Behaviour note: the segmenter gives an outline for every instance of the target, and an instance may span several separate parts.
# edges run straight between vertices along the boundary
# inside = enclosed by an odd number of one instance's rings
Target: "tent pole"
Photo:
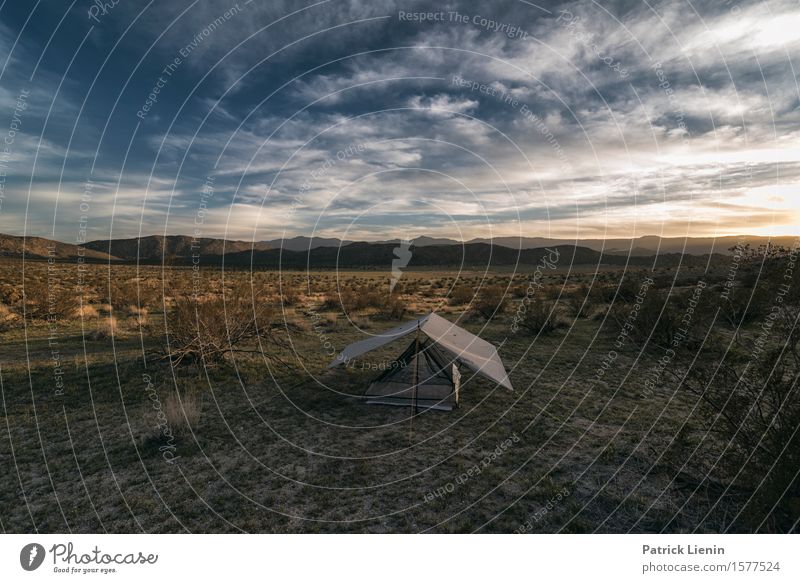
[[[417,401],[418,391],[419,373],[418,369],[419,361],[419,350],[420,346],[419,339],[419,324],[417,330],[415,341],[415,358],[414,377],[413,400],[413,411],[415,415],[418,411]]]
[[[413,442],[413,418],[417,413],[418,408],[417,405],[417,393],[419,378],[418,370],[419,358],[419,337],[420,331],[418,322],[415,340],[414,363],[413,388],[412,391],[412,414],[410,418],[409,444]]]

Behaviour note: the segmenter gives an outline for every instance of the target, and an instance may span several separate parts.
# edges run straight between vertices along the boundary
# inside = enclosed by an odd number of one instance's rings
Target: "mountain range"
[[[145,263],[168,261],[178,264],[191,263],[192,257],[200,257],[203,264],[295,266],[302,267],[309,265],[318,267],[385,265],[397,258],[396,250],[401,241],[397,239],[371,242],[343,241],[335,238],[299,237],[254,242],[213,238],[194,239],[183,235],[154,235],[136,238],[90,241],[82,249],[75,245],[37,237],[23,237],[0,234],[0,256],[34,259],[70,259],[82,256],[91,261],[129,262],[138,261]],[[413,250],[409,266],[462,265],[506,265],[536,263],[542,254],[532,252],[544,248],[575,249],[567,254],[580,263],[596,263],[601,257],[604,263],[623,263],[645,264],[656,256],[681,255],[702,256],[713,254],[731,254],[730,248],[739,243],[757,247],[770,241],[776,245],[791,246],[795,237],[758,237],[754,236],[705,238],[664,238],[656,236],[646,236],[633,239],[584,239],[576,240],[535,237],[500,237],[492,239],[473,239],[465,242],[444,238],[420,237],[411,240],[410,246]]]
[[[417,247],[459,245],[467,245],[479,243],[515,249],[531,249],[567,245],[587,248],[607,254],[631,256],[651,256],[664,254],[683,253],[694,255],[704,255],[713,253],[729,255],[737,244],[750,244],[753,248],[771,241],[774,245],[790,247],[796,238],[791,236],[769,237],[744,235],[740,236],[705,237],[672,237],[644,236],[636,238],[578,239],[536,237],[511,237],[475,238],[465,241],[446,238],[420,237],[409,240],[412,246]],[[277,239],[262,242],[273,248],[296,251],[305,251],[322,247],[339,247],[353,244],[355,241],[330,238],[312,238],[299,236],[289,239]],[[371,242],[371,244],[387,244],[400,245],[401,239],[390,239]]]

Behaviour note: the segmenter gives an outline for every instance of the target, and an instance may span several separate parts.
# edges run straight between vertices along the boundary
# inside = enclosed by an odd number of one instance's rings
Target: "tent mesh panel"
[[[416,342],[412,342],[402,355],[391,364],[389,368],[372,382],[365,393],[369,403],[412,406],[414,399],[414,385],[415,367],[418,367],[417,373],[419,381],[416,397],[417,407],[424,408],[452,409],[455,403],[454,386],[450,371],[452,364],[431,342],[420,342],[419,352],[416,352]]]

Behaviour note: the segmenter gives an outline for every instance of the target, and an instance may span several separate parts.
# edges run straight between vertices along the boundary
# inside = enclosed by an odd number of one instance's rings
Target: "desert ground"
[[[8,260],[0,262],[0,428],[0,528],[7,532],[659,532],[791,531],[800,512],[797,478],[797,406],[782,407],[796,392],[796,300],[780,301],[780,317],[771,317],[778,287],[758,281],[779,281],[794,260],[785,252],[765,261],[737,256],[695,267],[554,266],[498,271],[406,271],[390,293],[387,270],[301,272]],[[409,408],[366,405],[360,397],[369,381],[408,345],[400,340],[347,367],[326,368],[333,355],[349,343],[433,310],[497,345],[516,391],[512,392],[465,373],[457,410],[412,413]],[[769,319],[776,322],[758,355],[751,350]],[[730,374],[755,374],[756,397]],[[762,368],[781,364],[780,378]],[[796,269],[789,296],[797,298]]]

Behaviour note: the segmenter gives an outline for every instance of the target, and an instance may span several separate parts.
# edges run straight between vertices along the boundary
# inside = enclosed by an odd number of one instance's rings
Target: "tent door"
[[[368,404],[388,404],[402,406],[413,406],[415,382],[414,371],[418,372],[418,383],[416,389],[416,402],[420,409],[431,408],[445,410],[451,410],[455,404],[455,393],[448,359],[430,342],[420,343],[418,352],[415,340],[387,370],[372,381],[365,393]]]

